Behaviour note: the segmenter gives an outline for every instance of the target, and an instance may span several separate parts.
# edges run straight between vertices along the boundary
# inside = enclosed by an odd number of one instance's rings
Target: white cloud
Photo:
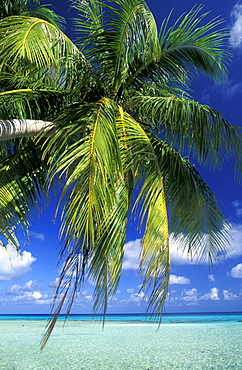
[[[22,286],[16,284],[11,287],[8,292],[10,294],[19,294],[21,292],[25,291],[29,291],[29,292],[36,288],[36,281],[30,280]]]
[[[127,291],[128,294],[130,294],[134,293],[134,288],[128,288]]]
[[[129,302],[138,303],[147,302],[148,300],[147,296],[146,295],[142,290],[141,292],[137,293],[135,293],[131,294],[129,299],[128,300]]]
[[[215,282],[215,276],[213,274],[209,274],[208,277],[209,281],[214,282]]]
[[[239,297],[231,292],[227,290],[223,290],[224,301],[225,300],[237,300]]]
[[[232,228],[231,237],[232,237],[231,244],[231,248],[229,248],[225,255],[225,257],[226,259],[231,258],[237,258],[241,256],[242,256],[242,224],[231,224]]]
[[[188,246],[184,246],[182,239],[176,238],[175,240],[172,234],[170,237],[170,253],[171,263],[174,265],[180,265],[187,264],[192,265],[200,263],[207,264],[209,263],[208,257],[203,258],[203,260],[199,261],[200,256],[196,253],[192,256],[190,252],[188,252]],[[201,250],[203,247],[202,245],[204,241],[205,243],[205,237],[204,239],[201,243]]]
[[[170,237],[170,257],[172,265],[182,265],[186,264],[190,265],[201,264],[209,264],[210,262],[208,255],[204,257],[200,262],[199,257],[195,252],[193,257],[188,251],[188,247],[184,246],[182,241],[178,238],[174,239],[172,235]],[[242,256],[242,224],[231,224],[231,238],[228,236],[231,246],[227,245],[224,245],[225,252],[224,259],[237,258]],[[140,245],[141,239],[136,239],[136,240],[128,242],[125,246],[124,260],[122,269],[124,270],[132,269],[136,271],[139,267]],[[202,240],[201,244],[206,242],[206,234],[203,241]],[[205,247],[202,245],[201,250]],[[208,278],[211,279],[212,275]]]
[[[189,290],[184,290],[180,298],[182,300],[186,302],[188,306],[189,305],[194,305],[198,304],[198,290],[195,288],[193,288]]]
[[[178,238],[175,242],[171,235],[170,242],[170,248],[171,260],[172,264],[176,265],[189,264],[196,264],[198,263],[209,264],[209,258],[204,258],[201,263],[197,258],[192,259],[188,252],[188,248],[181,248]],[[242,256],[242,224],[232,224],[230,243],[232,245],[223,245],[226,251],[224,257],[226,259],[237,258]]]
[[[232,47],[236,48],[241,47],[242,43],[242,4],[237,3],[233,8],[231,13],[232,23],[231,29],[230,32],[230,43]]]
[[[190,279],[187,278],[183,276],[179,276],[171,274],[170,277],[169,283],[172,284],[184,285],[189,284],[191,283]]]
[[[122,268],[125,270],[132,269],[137,270],[139,267],[140,245],[141,239],[136,239],[136,240],[128,242],[125,246],[124,260]],[[191,259],[191,257],[188,253],[187,250],[182,250],[182,248],[179,248],[179,240],[174,241],[174,240],[171,235],[170,242],[170,249],[171,263],[175,265],[188,264],[196,264],[197,260],[195,259]]]
[[[232,204],[234,207],[236,211],[236,215],[239,216],[241,216],[242,214],[242,201],[238,200],[235,200]]]
[[[8,254],[4,248],[0,247],[0,281],[9,280],[13,280],[22,277],[23,275],[31,270],[31,264],[36,260],[30,252],[24,251],[19,253],[15,250],[13,246],[9,245],[7,246]]]
[[[16,302],[21,301],[35,301],[39,299],[44,297],[37,288],[37,286],[36,281],[30,280],[22,286],[21,286],[17,284],[13,285],[6,293],[8,295],[14,295],[12,301]]]
[[[93,300],[93,296],[91,295],[87,295],[83,298],[88,301],[92,301]]]
[[[199,299],[203,300],[220,300],[219,296],[218,295],[218,288],[215,287],[211,289],[210,292],[204,295]]]
[[[35,302],[35,304],[40,305],[47,305],[45,304],[49,305],[53,304],[53,298],[49,298],[46,294],[46,296],[42,296],[41,299],[37,299]]]
[[[26,291],[21,294],[13,298],[13,301],[27,301],[25,300],[29,301],[41,299],[42,295],[39,291],[35,291],[29,292],[30,291]]]
[[[216,85],[215,90],[220,92],[222,95],[224,99],[229,100],[233,99],[236,96],[242,92],[242,83],[240,82],[236,82],[232,80],[228,80],[228,82],[227,83],[223,85],[223,89],[218,90],[218,88]]]
[[[123,266],[122,265],[123,270],[133,269],[137,270],[139,266],[139,262],[140,246],[140,239],[136,239],[135,241],[131,241],[126,244],[125,247],[124,257]]]
[[[60,278],[58,277],[56,278],[55,279],[53,282],[49,283],[49,286],[52,288],[56,288],[58,285]]]
[[[45,241],[45,235],[43,233],[31,232],[32,237],[36,239],[41,241]]]
[[[229,79],[223,84],[223,88],[221,90],[221,86],[213,85],[204,90],[201,96],[201,101],[206,104],[210,104],[211,102],[211,96],[218,94],[225,100],[228,101],[232,100],[236,96],[237,96],[242,93],[242,83],[238,80],[233,79]],[[239,216],[242,214],[239,214],[239,208],[238,211],[237,216]],[[236,208],[236,202],[235,200],[235,204],[233,204]]]
[[[239,264],[232,268],[230,274],[229,272],[229,276],[233,277],[234,278],[242,278],[242,263]]]

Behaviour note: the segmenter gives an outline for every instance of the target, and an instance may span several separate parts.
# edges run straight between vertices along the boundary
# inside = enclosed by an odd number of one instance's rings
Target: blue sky
[[[241,311],[242,303],[242,187],[233,181],[233,165],[229,162],[218,174],[205,169],[200,170],[204,178],[211,187],[217,196],[223,212],[231,224],[233,237],[230,250],[226,253],[223,262],[211,268],[206,261],[199,265],[194,261],[188,260],[186,255],[177,250],[177,245],[171,242],[171,259],[172,265],[169,294],[165,307],[165,312],[204,312]],[[22,240],[20,256],[10,245],[9,250],[11,262],[4,250],[0,248],[0,313],[49,313],[54,286],[61,266],[57,266],[58,254],[58,222],[53,225],[54,199],[53,204],[40,218],[34,217],[29,241]],[[233,54],[233,58],[229,67],[229,77],[224,86],[215,86],[213,82],[205,78],[201,78],[192,85],[194,99],[209,105],[218,110],[224,112],[224,117],[229,120],[231,124],[241,126],[242,108],[242,74],[241,70],[242,52],[242,2],[231,1],[205,0],[204,5],[204,11],[211,11],[210,19],[221,15],[225,20],[224,25],[229,28],[231,35],[229,47]],[[109,304],[109,313],[131,313],[146,312],[147,298],[144,292],[140,291],[140,281],[137,273],[140,235],[130,224],[128,232],[125,257],[122,276],[119,288],[115,297]],[[177,18],[182,13],[191,9],[197,3],[192,0],[172,0],[168,2],[156,0],[149,0],[148,4],[155,15],[158,23],[174,8],[173,19]],[[72,313],[92,313],[92,283],[84,286],[73,307]],[[51,1],[58,13],[68,17],[73,14],[67,12],[67,1],[53,0]],[[70,24],[66,32],[70,32]]]

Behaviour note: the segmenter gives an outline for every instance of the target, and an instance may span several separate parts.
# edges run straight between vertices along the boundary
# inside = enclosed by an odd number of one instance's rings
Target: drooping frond
[[[17,118],[22,119],[37,119],[35,120],[45,119],[49,116],[53,116],[64,106],[69,102],[68,97],[68,93],[61,91],[43,89],[39,90],[27,89],[18,89],[16,90],[6,91],[0,93],[0,119],[4,120],[8,120]]]
[[[17,70],[20,69],[24,75],[25,69],[38,68],[42,71],[47,69],[51,75],[54,71],[59,72],[69,63],[69,56],[79,55],[85,64],[84,58],[78,49],[65,34],[56,27],[48,22],[38,18],[19,16],[13,16],[0,20],[0,60],[3,60],[5,64],[9,64],[13,68]]]
[[[62,224],[60,237],[63,243],[63,247],[61,251],[61,256],[68,256],[63,268],[59,285],[56,291],[70,291],[68,308],[69,312],[75,295],[81,284],[87,270],[88,276],[96,282],[94,294],[95,299],[94,310],[102,309],[106,313],[108,300],[116,290],[120,276],[126,236],[126,229],[129,201],[129,193],[122,164],[122,160],[119,137],[116,122],[119,112],[117,105],[108,99],[104,98],[98,102],[88,105],[80,105],[67,110],[66,114],[62,115],[62,126],[53,138],[48,138],[44,144],[43,151],[45,158],[52,158],[49,162],[50,170],[53,177],[60,176],[64,179],[64,186],[61,200],[58,207],[62,212]],[[71,115],[75,120],[72,124],[64,123],[64,118],[68,123]],[[75,140],[68,144],[68,138],[75,135]],[[67,135],[63,141],[62,130]]]
[[[222,164],[232,156],[235,156],[237,161],[236,166],[238,173],[241,171],[241,159],[240,150],[242,141],[241,128],[231,125],[227,120],[222,117],[221,113],[213,109],[207,105],[202,105],[195,101],[177,97],[173,95],[166,97],[145,96],[140,94],[136,94],[131,98],[132,104],[136,109],[137,118],[143,122],[151,123],[158,131],[171,145],[175,145],[180,151],[191,153],[196,156],[201,164],[210,164],[214,167],[221,168]]]
[[[221,81],[226,73],[226,65],[231,56],[229,52],[224,50],[224,44],[229,32],[225,29],[217,29],[224,21],[218,17],[206,23],[203,22],[208,13],[200,14],[203,6],[193,7],[190,12],[186,13],[182,16],[168,29],[169,17],[163,21],[160,31],[160,43],[162,50],[161,56],[159,64],[167,67],[173,79],[182,78],[185,83],[190,79],[188,73],[202,71],[216,81]]]
[[[141,275],[143,275],[143,283],[142,287],[145,291],[150,293],[149,306],[156,314],[161,314],[168,287],[170,266],[168,220],[166,196],[163,180],[163,174],[160,168],[154,148],[149,137],[140,124],[126,113],[124,115],[125,127],[127,138],[127,143],[130,153],[132,153],[131,166],[135,182],[141,181],[140,189],[135,202],[134,211],[139,221],[140,226],[144,223],[144,235],[142,239],[141,248],[140,265]]]
[[[152,135],[151,139],[164,180],[164,185],[169,217],[169,234],[179,241],[180,248],[185,250],[189,253],[191,257],[212,262],[220,259],[222,252],[228,248],[230,243],[228,235],[229,224],[221,212],[213,192],[201,177],[194,165],[191,164],[187,158],[183,158],[175,149],[154,135]]]
[[[0,211],[1,233],[6,240],[17,248],[18,246],[18,241],[15,232],[16,228],[19,227],[27,234],[29,223],[30,211],[34,209],[41,209],[42,197],[46,179],[46,169],[39,156],[39,150],[31,139],[26,141],[26,143],[12,144],[9,149],[3,147],[8,144],[2,143],[1,146],[0,182]],[[5,153],[9,153],[6,157]],[[6,214],[6,208],[8,211]]]
[[[227,73],[226,65],[231,56],[229,52],[225,52],[223,47],[228,34],[225,29],[217,30],[218,26],[222,23],[221,19],[217,18],[205,24],[200,25],[207,14],[198,15],[201,11],[202,7],[194,7],[191,11],[178,19],[172,27],[168,27],[170,17],[164,21],[161,27],[159,38],[153,28],[150,28],[153,36],[152,43],[146,39],[138,40],[139,49],[143,48],[143,53],[140,53],[136,47],[132,48],[134,54],[133,58],[128,58],[128,70],[130,74],[126,73],[126,78],[124,90],[132,86],[134,88],[142,91],[147,82],[153,81],[158,85],[168,84],[168,86],[172,84],[187,85],[193,75],[202,72],[217,81],[223,81]],[[137,27],[141,27],[137,19]],[[146,48],[146,42],[149,47]]]

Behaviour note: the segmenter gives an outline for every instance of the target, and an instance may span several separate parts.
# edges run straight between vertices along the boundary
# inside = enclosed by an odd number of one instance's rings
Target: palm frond
[[[168,22],[166,19],[163,23],[160,30],[160,42],[162,50],[160,61],[160,65],[167,65],[173,78],[177,78],[180,74],[179,69],[184,75],[185,81],[189,78],[188,71],[197,73],[198,71],[202,71],[216,81],[221,81],[227,73],[226,65],[231,57],[230,53],[224,50],[225,43],[228,38],[228,29],[217,29],[224,21],[218,17],[204,24],[203,23],[204,19],[209,13],[199,14],[203,7],[199,6],[193,8],[190,12],[186,13],[182,16],[168,29]],[[174,67],[174,73],[171,71]]]
[[[116,121],[118,110],[117,105],[108,99],[104,98],[94,104],[83,106],[77,106],[74,113],[75,121],[69,124],[70,115],[64,116],[68,123],[65,124],[62,116],[63,126],[53,138],[48,138],[43,147],[44,156],[49,158],[53,155],[52,159],[49,163],[52,179],[56,176],[62,176],[65,180],[62,196],[58,208],[62,208],[63,217],[60,237],[63,243],[63,247],[60,256],[69,255],[63,269],[61,283],[67,293],[71,289],[68,312],[70,310],[75,294],[83,278],[88,263],[88,275],[96,281],[94,310],[98,310],[101,306],[105,314],[109,297],[114,293],[119,280],[122,263],[123,249],[126,236],[126,227],[129,201],[123,173]],[[62,129],[70,139],[70,133],[75,136],[75,140],[70,146],[61,136]],[[84,133],[80,133],[80,123],[84,125]],[[57,290],[63,289],[59,284]],[[115,242],[110,244],[110,239]]]
[[[164,180],[164,185],[169,218],[169,234],[179,241],[180,249],[185,249],[192,257],[196,256],[197,260],[207,260],[212,263],[221,258],[221,254],[229,247],[230,241],[228,236],[229,224],[221,212],[213,192],[201,177],[194,165],[191,164],[187,158],[183,158],[175,149],[152,134],[151,140]]]
[[[54,11],[50,9],[46,6],[41,6],[39,0],[1,0],[0,7],[0,19],[12,16],[20,15],[36,17],[47,21],[60,28],[62,28],[66,20],[62,17],[57,15]]]
[[[143,122],[151,123],[168,142],[189,155],[191,153],[196,156],[201,164],[210,164],[214,167],[221,168],[223,163],[233,156],[235,156],[237,161],[235,169],[239,174],[241,168],[241,157],[240,153],[241,143],[241,129],[230,124],[227,120],[222,117],[221,113],[213,109],[207,105],[203,105],[193,100],[189,100],[175,96],[163,97],[146,96],[139,94],[135,94],[131,99],[132,103],[136,108],[137,118]]]
[[[11,148],[7,148],[5,143],[1,144],[0,184],[0,226],[1,232],[5,239],[17,248],[18,242],[15,232],[16,228],[20,227],[26,236],[29,228],[30,211],[34,209],[41,209],[42,199],[44,193],[46,178],[46,169],[44,164],[40,159],[39,150],[30,138],[25,143],[13,144]]]
[[[163,174],[161,171],[153,145],[149,137],[140,124],[125,112],[124,117],[127,144],[130,153],[132,153],[131,165],[134,181],[141,181],[140,189],[134,205],[134,212],[138,215],[139,225],[145,223],[144,232],[141,245],[140,268],[143,279],[143,289],[149,293],[151,289],[149,304],[149,309],[153,309],[155,313],[161,314],[168,287],[170,266],[169,247],[168,219],[166,197],[163,181]]]
[[[30,69],[32,66],[37,67],[41,70],[47,68],[50,74],[55,70],[59,73],[65,65],[67,59],[68,62],[70,55],[79,55],[85,65],[85,59],[77,48],[66,35],[55,26],[43,20],[38,18],[19,16],[13,16],[0,20],[0,59],[13,67],[17,70],[19,68],[22,70],[26,69],[26,65]]]
[[[45,89],[35,90],[27,88],[29,89],[20,89],[2,92],[0,94],[0,119],[4,120],[19,119],[30,119],[41,120],[45,119],[49,116],[52,116],[61,109],[61,108],[69,103],[68,97],[68,93],[64,91],[52,90]]]
[[[142,88],[145,83],[150,80],[154,81],[158,84],[180,84],[187,87],[188,83],[192,76],[202,72],[218,82],[224,81],[227,75],[227,66],[228,62],[231,58],[230,52],[225,51],[224,47],[228,38],[228,31],[225,29],[217,29],[223,22],[220,18],[216,18],[204,24],[200,25],[208,13],[199,15],[203,6],[198,6],[178,19],[173,26],[169,27],[169,23],[171,14],[163,22],[159,34],[159,48],[156,47],[156,54],[148,54],[145,60],[141,61],[138,54],[130,64],[129,68],[133,72],[127,80],[125,84],[125,89],[130,86]]]

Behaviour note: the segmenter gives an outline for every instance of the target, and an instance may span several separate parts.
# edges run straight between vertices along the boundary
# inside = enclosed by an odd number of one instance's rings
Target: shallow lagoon
[[[241,315],[235,316],[207,316],[178,315],[165,318],[158,331],[157,325],[140,320],[133,316],[125,319],[119,315],[113,320],[107,321],[103,331],[100,323],[81,319],[75,316],[68,320],[63,329],[63,322],[59,320],[46,347],[43,352],[39,351],[40,342],[46,322],[44,318],[37,320],[33,317],[8,319],[0,320],[0,332],[1,336],[0,353],[0,370],[11,370],[99,370],[140,370],[197,369],[206,370],[210,369],[217,370],[230,369],[242,370],[242,328]]]

